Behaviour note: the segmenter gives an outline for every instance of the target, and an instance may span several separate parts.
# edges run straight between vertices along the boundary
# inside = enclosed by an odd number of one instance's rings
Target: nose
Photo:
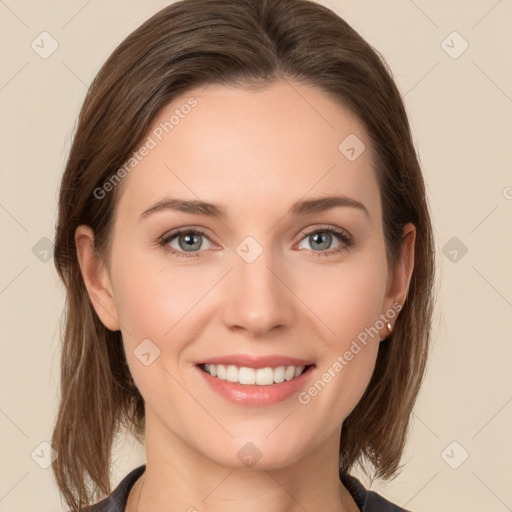
[[[236,256],[234,267],[229,274],[225,284],[226,296],[223,312],[223,319],[226,326],[232,330],[241,330],[254,337],[261,337],[273,330],[278,331],[292,324],[295,313],[293,303],[293,294],[287,286],[285,273],[270,256],[270,251],[264,251],[255,261],[249,263]]]

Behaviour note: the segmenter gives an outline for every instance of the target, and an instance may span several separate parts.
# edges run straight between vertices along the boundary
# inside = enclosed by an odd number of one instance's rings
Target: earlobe
[[[113,291],[108,272],[103,260],[94,252],[94,234],[92,228],[82,225],[75,230],[75,242],[77,250],[77,255],[83,279],[89,296],[95,310],[102,323],[110,330],[115,331],[120,329]]]

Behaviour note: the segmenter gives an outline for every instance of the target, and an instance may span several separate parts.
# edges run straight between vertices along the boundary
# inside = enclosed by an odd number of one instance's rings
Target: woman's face
[[[117,202],[108,274],[104,274],[105,290],[96,293],[95,308],[107,327],[120,328],[131,373],[145,401],[147,428],[214,461],[232,467],[258,462],[259,467],[283,467],[296,461],[312,450],[338,439],[342,422],[359,401],[371,377],[381,339],[388,335],[387,320],[394,324],[411,272],[388,272],[382,226],[381,202],[367,134],[356,118],[318,88],[282,81],[257,91],[215,86],[189,91],[160,112],[122,182],[116,185],[122,192]],[[207,364],[216,377],[206,373],[203,364]]]

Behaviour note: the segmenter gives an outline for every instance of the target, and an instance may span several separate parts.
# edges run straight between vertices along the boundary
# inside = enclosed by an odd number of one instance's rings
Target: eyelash
[[[299,242],[303,240],[306,237],[317,232],[333,234],[344,244],[335,249],[324,251],[318,251],[308,250],[316,255],[314,257],[330,256],[342,252],[353,245],[353,241],[350,235],[344,230],[337,228],[330,227],[328,228],[315,228],[311,230],[301,232]],[[168,246],[169,242],[180,235],[185,234],[199,234],[209,239],[205,231],[199,228],[187,228],[183,229],[179,229],[165,234],[159,239],[158,244],[167,252],[172,254],[177,257],[184,258],[191,258],[198,257],[202,251],[191,252],[188,254],[184,251],[178,251]]]

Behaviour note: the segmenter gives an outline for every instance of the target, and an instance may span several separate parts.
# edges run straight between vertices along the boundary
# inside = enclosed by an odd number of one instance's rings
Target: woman
[[[401,97],[382,59],[349,25],[328,9],[306,0],[182,0],[160,11],[123,41],[100,70],[85,99],[61,186],[54,261],[68,292],[62,356],[61,400],[51,444],[59,454],[52,467],[60,490],[69,507],[95,511],[246,510],[322,510],[379,512],[404,510],[365,488],[349,471],[357,464],[377,478],[391,479],[399,469],[410,416],[424,373],[429,343],[434,271],[433,237],[424,184]],[[146,443],[146,464],[133,470],[111,494],[110,478],[111,448],[116,435],[127,431]]]

